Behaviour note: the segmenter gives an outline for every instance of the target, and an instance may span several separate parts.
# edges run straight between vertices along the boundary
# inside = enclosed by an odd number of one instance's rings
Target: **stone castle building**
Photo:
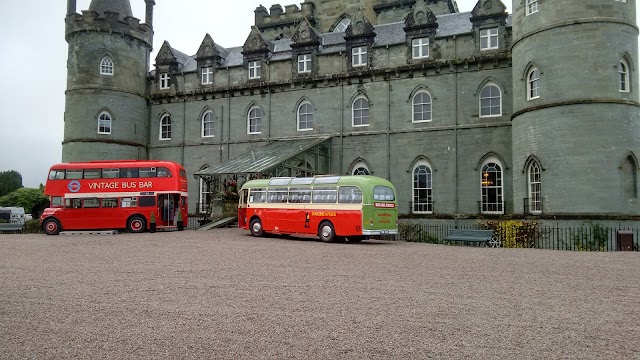
[[[151,65],[154,0],[146,0],[145,22],[133,17],[129,0],[93,0],[88,10],[77,13],[75,0],[67,0],[66,37],[69,47],[63,161],[106,159],[164,159],[182,163],[190,175],[190,212],[201,211],[223,188],[224,181],[263,176],[291,176],[317,174],[370,174],[389,179],[396,186],[400,213],[425,218],[449,218],[511,216],[628,219],[639,216],[640,105],[638,75],[638,30],[634,0],[513,0],[511,15],[500,0],[479,0],[471,12],[460,13],[455,0],[307,0],[298,5],[258,7],[244,45],[223,49],[210,34],[192,34],[204,38],[198,50],[174,49],[166,40]]]

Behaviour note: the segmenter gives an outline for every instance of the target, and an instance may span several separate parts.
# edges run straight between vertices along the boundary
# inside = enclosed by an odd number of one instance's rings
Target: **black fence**
[[[490,222],[486,225],[461,225],[457,226],[445,224],[399,223],[399,233],[395,240],[401,241],[456,245],[477,245],[476,243],[454,242],[443,240],[451,229],[455,228],[472,230],[489,229],[493,230],[495,235],[500,242],[500,247],[515,248],[530,248],[577,251],[617,251],[624,250],[639,251],[639,242],[640,228],[634,227],[607,227],[594,223],[571,227],[565,226],[551,226],[532,223],[509,223]]]

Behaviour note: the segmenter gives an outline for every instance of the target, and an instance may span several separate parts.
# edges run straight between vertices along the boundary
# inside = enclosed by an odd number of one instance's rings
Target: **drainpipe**
[[[229,160],[230,154],[229,148],[230,138],[230,131],[231,117],[230,119],[231,101],[230,90],[227,91],[229,91],[228,98],[228,119],[227,130],[228,128],[227,137],[226,147],[227,153],[227,160]],[[227,66],[228,83],[227,88],[230,89],[230,74],[229,69]]]
[[[185,151],[186,131],[186,104],[187,100],[185,95],[185,97],[183,100],[183,128],[182,126],[183,132],[182,146],[181,153],[181,165],[185,167]],[[184,74],[182,74],[183,78],[184,81]]]
[[[454,176],[455,196],[454,203],[455,201],[455,228],[458,228],[459,210],[459,192],[458,183],[459,179],[458,172],[458,108],[458,74],[457,67],[454,63],[454,96],[455,112],[454,135],[454,154],[455,172]],[[456,37],[454,34],[453,38],[454,44],[454,59],[457,59],[457,54]]]
[[[340,174],[343,175],[344,143],[344,87],[344,79],[341,79],[341,114],[340,119],[341,119],[340,142]],[[341,75],[344,74],[344,61],[342,58],[342,52],[339,52],[342,65],[341,66]]]
[[[220,117],[221,121],[220,128],[220,137],[218,149],[219,151],[219,163],[222,163],[223,154],[224,138],[224,105],[220,105]]]
[[[387,137],[387,147],[388,149],[387,153],[388,157],[387,162],[388,171],[388,175],[387,177],[390,182],[391,180],[391,143],[390,139],[391,125],[391,88],[390,79],[387,80],[388,90],[388,110],[387,114],[388,118]]]

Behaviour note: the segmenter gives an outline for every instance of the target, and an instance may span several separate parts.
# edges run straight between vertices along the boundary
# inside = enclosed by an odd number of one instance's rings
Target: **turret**
[[[605,7],[601,0],[525,1],[513,0],[513,42],[512,51],[513,103],[512,134],[514,172],[514,200],[516,213],[559,215],[640,214],[638,198],[638,164],[636,159],[640,152],[640,114],[637,73],[632,73],[638,64],[638,33],[635,16],[635,2],[610,1]]]
[[[92,0],[88,10],[82,11],[82,15],[76,13],[76,0],[67,0],[66,39],[69,45],[67,71],[67,86],[65,108],[65,128],[62,159],[68,161],[111,159],[143,159],[147,157],[146,144],[148,139],[147,120],[146,84],[153,34],[151,24],[141,24],[139,19],[133,17],[129,0]],[[147,0],[147,21],[151,22],[154,0]]]

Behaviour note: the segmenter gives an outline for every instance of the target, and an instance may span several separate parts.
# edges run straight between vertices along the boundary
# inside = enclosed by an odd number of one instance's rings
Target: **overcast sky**
[[[66,77],[67,44],[64,38],[64,22],[67,6],[66,0],[32,0],[27,2],[0,0],[0,43],[3,54],[0,58],[0,67],[3,71],[4,85],[0,89],[0,171],[15,170],[22,174],[24,187],[35,187],[45,182],[49,166],[61,161]],[[206,33],[210,34],[215,42],[224,47],[242,46],[254,22],[254,9],[261,4],[268,8],[275,2],[283,6],[302,2],[295,0],[266,1],[258,0],[215,1],[209,0],[157,0],[154,9],[154,48],[151,56],[152,64],[163,41],[167,40],[172,47],[190,55],[195,54]],[[144,21],[145,15],[145,0],[130,0],[134,16]],[[461,12],[471,11],[477,0],[456,0]],[[91,0],[77,0],[77,12],[88,9]],[[503,0],[511,14],[511,0]]]

